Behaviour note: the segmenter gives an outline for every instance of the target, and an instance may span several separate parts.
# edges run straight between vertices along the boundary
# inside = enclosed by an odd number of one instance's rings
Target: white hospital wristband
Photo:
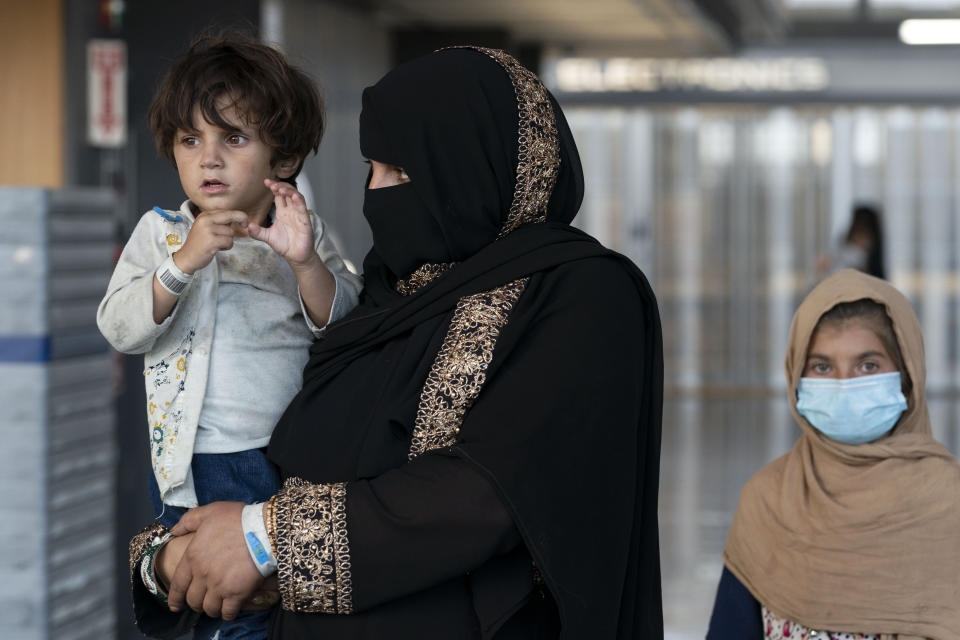
[[[249,553],[261,575],[265,577],[277,571],[277,561],[272,551],[262,514],[263,502],[245,506],[242,511],[242,525],[244,537]]]
[[[178,268],[171,255],[160,265],[156,272],[156,276],[158,281],[164,289],[176,296],[180,296],[194,278],[196,274],[187,274]]]

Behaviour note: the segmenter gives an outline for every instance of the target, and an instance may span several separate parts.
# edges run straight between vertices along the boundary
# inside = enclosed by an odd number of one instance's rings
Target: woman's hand
[[[217,502],[188,511],[171,531],[176,537],[194,533],[175,571],[170,584],[168,603],[171,611],[178,612],[185,603],[194,611],[202,611],[211,617],[221,617],[225,620],[233,620],[249,598],[260,589],[264,581],[249,554],[243,533],[241,515],[244,504],[239,502]]]
[[[273,191],[276,213],[274,223],[269,227],[265,228],[251,221],[248,225],[247,229],[251,237],[264,242],[286,259],[295,272],[300,269],[308,268],[320,260],[314,248],[313,229],[303,196],[289,184],[266,179],[265,184]]]
[[[276,573],[265,579],[260,589],[244,602],[241,607],[242,610],[264,610],[273,607],[281,601]]]
[[[169,590],[169,586],[178,565],[187,547],[194,538],[193,534],[172,537],[166,544],[159,549],[155,562],[155,575],[160,584],[158,585],[166,594]]]
[[[171,538],[159,551],[156,559],[155,570],[156,577],[160,582],[160,586],[164,593],[169,593],[169,585],[175,573],[176,568],[187,548],[196,534],[189,533]],[[265,579],[260,589],[251,595],[241,606],[241,610],[266,610],[281,602],[276,574]]]

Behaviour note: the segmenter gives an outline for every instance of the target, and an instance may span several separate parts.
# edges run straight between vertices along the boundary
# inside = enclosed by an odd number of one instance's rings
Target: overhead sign
[[[94,39],[89,42],[87,48],[87,140],[92,145],[102,147],[121,147],[127,143],[127,54],[125,42],[118,40]]]
[[[552,86],[561,92],[572,93],[653,92],[783,93],[820,92],[829,86],[830,76],[827,64],[822,59],[811,57],[779,57],[775,58],[684,58],[680,59],[642,58],[560,58],[555,62]]]

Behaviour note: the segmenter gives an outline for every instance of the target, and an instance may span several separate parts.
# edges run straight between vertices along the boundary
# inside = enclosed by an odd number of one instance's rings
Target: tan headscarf
[[[726,565],[761,603],[778,615],[814,629],[946,640],[960,640],[960,463],[932,437],[925,395],[924,347],[918,321],[907,299],[886,282],[849,269],[827,278],[808,295],[797,311],[791,327],[786,366],[790,406],[803,433],[791,451],[756,473],[744,487],[724,553]],[[856,446],[840,444],[820,434],[796,411],[796,395],[812,334],[821,316],[838,304],[868,298],[884,305],[892,323],[912,385],[908,407],[891,433],[874,442]]]

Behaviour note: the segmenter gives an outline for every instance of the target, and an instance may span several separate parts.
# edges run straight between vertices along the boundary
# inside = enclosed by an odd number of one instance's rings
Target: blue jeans
[[[203,505],[218,501],[237,501],[251,503],[266,501],[280,489],[279,471],[267,459],[263,449],[257,449],[224,454],[194,454],[191,466],[198,503]],[[269,611],[242,612],[233,622],[201,616],[193,635],[193,640],[210,640],[215,637],[219,640],[264,640],[267,636],[267,623]],[[150,493],[157,521],[168,527],[174,526],[185,512],[184,508],[161,504],[159,488],[151,471],[150,476]]]

